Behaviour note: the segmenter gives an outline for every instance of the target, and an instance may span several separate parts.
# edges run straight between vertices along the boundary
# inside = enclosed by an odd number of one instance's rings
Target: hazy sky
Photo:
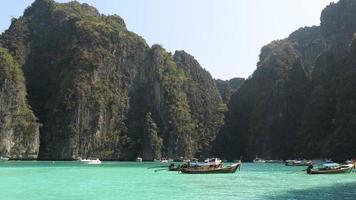
[[[246,77],[252,74],[255,69],[261,47],[266,44],[276,39],[282,39],[286,37],[292,32],[300,27],[315,25],[320,25],[320,14],[323,8],[335,0],[78,0],[94,6],[103,14],[117,14],[123,17],[129,29],[144,37],[150,45],[157,43],[162,45],[167,51],[184,50],[194,56],[204,68],[211,72],[213,78],[228,79],[235,77]],[[0,9],[0,33],[9,27],[11,17],[21,16],[25,8],[31,4],[34,0],[3,0]],[[68,0],[59,0],[59,2],[68,2]]]

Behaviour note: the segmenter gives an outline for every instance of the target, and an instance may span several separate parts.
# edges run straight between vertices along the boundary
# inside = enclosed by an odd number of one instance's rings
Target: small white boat
[[[313,164],[314,163],[310,160],[305,160],[305,159],[303,160],[286,160],[285,163],[286,166],[308,166]]]
[[[10,159],[8,157],[0,156],[0,161],[8,161]]]
[[[343,163],[348,164],[354,164],[355,162],[351,160],[347,160]]]
[[[266,161],[264,159],[260,158],[259,159],[256,155],[256,158],[252,161],[255,163],[265,163]]]
[[[101,160],[100,162],[99,158],[96,158],[90,157],[86,159],[83,159],[79,160],[85,164],[101,164]]]
[[[136,162],[142,162],[144,160],[140,157],[137,157],[136,160]]]
[[[168,163],[168,160],[166,159],[164,159],[159,162],[163,163]]]
[[[265,160],[266,163],[282,163],[285,161],[281,160]]]

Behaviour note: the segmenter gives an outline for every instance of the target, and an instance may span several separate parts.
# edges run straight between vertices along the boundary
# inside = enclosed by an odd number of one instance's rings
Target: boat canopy
[[[218,165],[222,163],[222,162],[219,158],[215,158],[209,159],[209,158],[207,159],[203,162],[194,161],[188,162],[191,167],[197,167],[201,166],[201,167],[203,166]]]
[[[325,163],[324,162],[323,167],[328,168],[335,168],[341,166],[337,163]]]

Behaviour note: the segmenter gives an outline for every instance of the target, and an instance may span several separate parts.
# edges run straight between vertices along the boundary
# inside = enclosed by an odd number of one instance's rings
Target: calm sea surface
[[[129,199],[205,199],[232,199],[245,200],[264,199],[268,200],[305,199],[309,200],[342,199],[356,200],[356,173],[337,175],[308,175],[301,171],[306,167],[287,167],[282,164],[265,164],[243,163],[241,170],[233,174],[192,175],[175,172],[161,171],[156,172],[148,167],[163,165],[159,163],[113,162],[104,162],[100,165],[87,165],[76,162],[59,162],[23,161],[10,161],[8,162],[0,162],[0,200],[106,200]]]

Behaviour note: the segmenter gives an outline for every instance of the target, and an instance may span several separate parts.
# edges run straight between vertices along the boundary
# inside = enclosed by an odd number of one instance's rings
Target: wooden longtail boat
[[[335,174],[350,173],[355,167],[355,165],[354,164],[350,164],[340,165],[336,164],[332,166],[326,166],[313,170],[313,166],[311,164],[306,170],[308,174]]]
[[[201,168],[200,167],[194,168],[182,168],[181,171],[182,173],[191,174],[210,174],[227,173],[235,173],[238,168],[240,168],[241,164],[241,162],[239,162],[227,167],[208,168],[205,167]]]

